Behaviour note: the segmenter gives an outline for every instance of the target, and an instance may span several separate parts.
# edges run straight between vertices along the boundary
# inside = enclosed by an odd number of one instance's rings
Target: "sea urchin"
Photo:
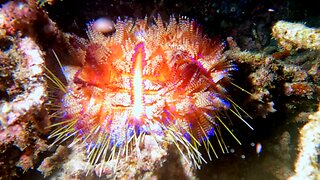
[[[90,40],[79,40],[71,46],[81,61],[82,65],[69,82],[67,86],[63,86],[59,80],[54,80],[65,92],[61,102],[61,111],[62,117],[59,122],[53,125],[58,127],[52,133],[50,137],[55,137],[55,143],[74,137],[72,144],[80,142],[87,146],[89,162],[94,165],[101,161],[110,161],[126,155],[131,151],[136,151],[139,156],[139,143],[144,135],[160,136],[167,137],[176,146],[186,159],[191,159],[196,166],[205,161],[198,149],[199,146],[204,145],[210,158],[210,149],[216,154],[212,145],[208,138],[213,135],[217,137],[221,149],[227,149],[221,137],[220,126],[225,127],[235,139],[239,142],[220,117],[226,110],[230,111],[244,121],[237,110],[239,109],[245,113],[240,107],[231,100],[225,88],[230,82],[230,72],[235,70],[235,66],[222,55],[224,44],[215,42],[204,36],[195,22],[183,17],[177,19],[172,16],[167,24],[158,17],[150,24],[146,19],[134,20],[130,19],[120,20],[115,24],[115,32],[107,36],[94,30],[92,23],[88,27],[87,33]]]

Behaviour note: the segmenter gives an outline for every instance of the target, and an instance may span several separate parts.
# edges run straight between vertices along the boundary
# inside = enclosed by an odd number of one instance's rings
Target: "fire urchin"
[[[63,114],[58,123],[52,125],[56,128],[49,137],[55,137],[55,144],[74,136],[72,144],[82,142],[87,148],[89,162],[94,165],[101,161],[117,160],[121,156],[127,156],[128,152],[134,150],[139,154],[139,145],[144,135],[161,136],[168,138],[178,149],[186,159],[190,159],[198,168],[202,161],[206,162],[197,148],[203,144],[210,158],[210,151],[217,155],[208,137],[215,135],[222,150],[227,149],[221,136],[220,126],[224,127],[240,143],[224,122],[221,116],[225,111],[230,111],[247,124],[240,115],[238,110],[244,111],[227,95],[226,85],[231,84],[229,73],[237,68],[221,54],[225,44],[215,42],[204,36],[195,21],[182,17],[177,20],[172,16],[167,24],[157,17],[150,26],[146,19],[132,20],[133,19],[118,20],[115,26],[115,32],[107,36],[95,30],[91,24],[87,27],[88,40],[79,39],[72,44],[72,51],[76,53],[82,64],[81,68],[70,78],[68,84],[64,85],[56,78],[51,78],[65,93],[61,101],[61,109],[59,114]]]

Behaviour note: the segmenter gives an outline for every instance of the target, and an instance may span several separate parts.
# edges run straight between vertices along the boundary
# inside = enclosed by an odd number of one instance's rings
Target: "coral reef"
[[[44,159],[41,164],[37,169],[37,170],[41,172],[44,176],[45,177],[49,176],[55,168],[60,167],[61,167],[60,162],[61,164],[66,160],[69,153],[67,148],[63,146],[59,146],[56,150],[56,152],[51,156]]]
[[[15,166],[21,167],[25,171],[31,168],[34,168],[34,164],[38,157],[38,154],[46,150],[46,141],[43,135],[49,131],[44,129],[51,123],[47,117],[46,119],[47,112],[44,105],[47,98],[47,85],[43,75],[44,75],[42,52],[34,41],[27,37],[22,38],[12,37],[1,37],[1,41],[9,40],[12,44],[5,50],[1,51],[0,69],[1,75],[1,91],[2,97],[0,103],[0,135],[1,141],[0,145],[1,153],[1,162],[9,166],[1,166],[0,173],[3,178],[11,176],[15,174]],[[16,159],[10,159],[14,157]]]
[[[283,21],[279,21],[273,26],[272,30],[272,34],[274,38],[278,40],[279,44],[285,49],[290,51],[291,50],[305,49],[320,50],[320,29],[318,28],[310,28],[305,26],[305,25],[298,23],[294,23]]]
[[[154,179],[171,177],[176,178],[194,179],[199,175],[171,142],[171,138],[145,134],[140,141],[140,159],[135,155],[137,151],[124,157],[119,157],[118,161],[98,162],[96,166],[92,166],[88,161],[86,147],[70,139],[66,140],[65,145],[74,144],[71,148],[62,145],[58,147],[47,139],[53,119],[48,114],[53,102],[48,101],[48,84],[45,77],[46,72],[44,67],[55,63],[51,49],[55,50],[62,62],[67,64],[73,61],[77,61],[80,66],[84,64],[85,60],[79,60],[65,53],[72,45],[74,49],[68,53],[82,55],[81,46],[77,50],[73,45],[85,42],[84,38],[80,38],[76,35],[63,33],[41,8],[58,2],[50,0],[48,1],[23,0],[19,1],[10,1],[2,5],[0,12],[0,115],[0,179],[8,179],[15,176],[19,177],[30,176],[29,172],[37,173],[46,177],[61,179],[81,179],[86,175],[86,179],[95,179],[101,176],[111,178],[115,177]],[[246,25],[245,30],[256,35],[250,38],[242,37],[239,47],[231,37],[227,38],[228,48],[222,55],[237,64],[240,73],[243,69],[245,75],[239,84],[235,83],[235,88],[250,95],[240,101],[240,106],[252,116],[258,118],[261,124],[271,122],[270,116],[274,113],[286,114],[285,124],[290,124],[299,134],[298,155],[295,151],[296,135],[289,130],[283,130],[269,143],[261,142],[262,151],[257,152],[257,161],[251,162],[240,152],[229,151],[226,156],[205,166],[213,168],[204,170],[206,180],[211,175],[212,179],[231,178],[238,178],[242,172],[250,172],[236,166],[248,163],[252,163],[249,169],[254,169],[247,177],[252,178],[261,177],[261,174],[254,176],[256,172],[266,172],[273,178],[284,179],[319,178],[319,111],[314,113],[311,107],[315,101],[318,105],[320,91],[319,54],[319,28],[307,28],[305,24],[279,21],[272,27],[272,36],[280,44],[281,48],[272,45],[273,41],[267,36],[271,33],[262,30],[269,24],[257,24],[256,28]],[[233,3],[216,7],[217,2],[211,6],[207,5],[200,8],[206,16],[203,21],[212,24],[213,14],[218,15],[221,21],[224,14],[239,16],[241,6]],[[68,26],[80,30],[84,29],[78,27],[81,21],[72,20],[60,15]],[[64,66],[72,77],[80,69]],[[230,22],[237,23],[233,21],[222,20],[221,27],[232,27]],[[254,19],[258,19],[259,8],[250,12]],[[124,7],[112,2],[109,6],[116,10]],[[263,22],[266,18],[270,18],[270,12],[264,12],[262,16]],[[187,2],[174,4],[178,8],[186,7]],[[104,35],[108,35],[115,29],[108,27]],[[218,167],[222,161],[231,164],[230,168],[226,165]],[[237,33],[233,34],[240,36],[243,31],[239,28]],[[285,106],[288,110],[280,112],[281,106]],[[297,108],[299,104],[304,104],[304,109]],[[133,11],[134,15],[146,12]],[[259,117],[265,117],[267,122],[263,122]],[[65,57],[70,57],[69,61],[63,62]],[[73,81],[71,77],[66,77],[68,81]],[[166,6],[160,3],[160,9]],[[247,52],[243,47],[251,49]],[[247,43],[246,47],[240,44]],[[239,164],[237,158],[241,159]]]
[[[320,167],[319,163],[320,151],[319,144],[320,146],[320,102],[319,105],[318,111],[308,116],[308,121],[301,129],[299,133],[300,133],[299,142],[299,152],[298,157],[295,164],[295,175],[289,178],[291,179],[289,180],[307,179],[319,179],[320,177]]]
[[[0,113],[0,137],[1,141],[0,146],[0,156],[1,166],[0,170],[1,178],[7,179],[11,177],[18,176],[27,171],[34,168],[40,159],[40,154],[47,150],[47,140],[45,135],[49,132],[48,126],[52,123],[48,117],[47,103],[48,97],[48,87],[45,75],[45,64],[43,48],[37,38],[44,34],[57,33],[55,26],[48,18],[43,11],[39,10],[35,2],[31,1],[26,2],[22,1],[10,1],[1,7],[0,12],[0,42],[1,46],[0,55]],[[40,21],[44,25],[48,25],[44,29],[35,28]]]
[[[231,49],[225,52],[225,54],[228,58],[233,59],[241,63],[247,64],[250,66],[251,72],[248,77],[252,86],[250,92],[252,95],[250,98],[258,103],[255,105],[257,109],[256,113],[264,117],[270,112],[276,112],[273,107],[274,103],[271,96],[270,90],[275,90],[282,95],[287,96],[293,96],[306,97],[311,99],[318,95],[320,91],[319,78],[319,67],[320,55],[319,51],[297,54],[282,56],[275,56],[274,54],[256,53],[246,51],[242,51],[237,46],[237,44],[230,36],[227,40]],[[283,84],[283,87],[277,87],[277,84]]]
[[[316,50],[308,50],[297,52],[293,48],[291,52],[280,50],[274,51],[267,50],[257,52],[241,51],[236,42],[231,37],[227,38],[230,49],[225,52],[226,57],[238,61],[241,67],[242,63],[248,71],[248,82],[249,92],[252,94],[244,103],[246,107],[253,107],[255,113],[249,113],[256,117],[260,116],[266,118],[279,107],[279,98],[286,97],[291,100],[285,104],[288,111],[284,121],[292,126],[296,127],[303,123],[308,122],[307,118],[313,110],[308,108],[314,103],[305,105],[304,110],[300,111],[296,104],[301,104],[294,99],[310,99],[310,102],[319,101],[320,86],[319,81],[319,64],[320,52]],[[248,177],[255,179],[264,173],[271,174],[273,178],[280,179],[307,177],[311,175],[300,170],[297,174],[298,167],[307,167],[312,176],[316,177],[316,172],[318,172],[318,166],[314,164],[318,158],[318,154],[314,153],[315,147],[320,145],[315,142],[302,144],[302,139],[299,146],[301,157],[304,153],[307,160],[312,160],[313,166],[308,166],[308,164],[297,159],[295,172],[293,169],[294,160],[296,155],[294,151],[296,139],[294,130],[287,129],[279,134],[275,141],[267,142],[262,143],[262,152],[270,155],[259,157],[258,164],[249,167],[254,169]],[[317,134],[318,128],[312,125],[313,129],[304,130],[300,129],[300,140],[304,137],[306,132]],[[226,173],[220,173],[220,171],[215,171],[216,174],[211,177],[218,179],[226,177]],[[308,149],[312,149],[313,153],[303,152]],[[228,166],[224,168],[235,168],[232,166]],[[251,103],[246,104],[246,101]]]

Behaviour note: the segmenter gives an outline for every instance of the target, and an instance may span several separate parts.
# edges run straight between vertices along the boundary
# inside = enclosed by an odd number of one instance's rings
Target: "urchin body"
[[[218,130],[218,124],[223,123],[220,117],[222,111],[228,110],[233,103],[224,88],[229,82],[230,71],[236,68],[221,55],[224,47],[223,43],[217,43],[203,36],[200,29],[195,22],[184,18],[177,20],[172,17],[167,25],[158,17],[153,25],[148,25],[147,20],[132,20],[118,21],[115,25],[115,32],[108,37],[94,30],[92,25],[88,25],[88,34],[89,40],[83,41],[72,47],[82,63],[81,67],[68,84],[66,93],[62,99],[62,106],[63,116],[59,124],[64,124],[64,128],[59,128],[50,135],[56,138],[56,142],[63,140],[71,136],[75,137],[74,143],[81,142],[87,146],[90,163],[95,164],[99,161],[107,161],[123,155],[135,148],[139,149],[139,144],[144,135],[169,137],[179,150],[182,146],[189,157],[196,164],[204,160],[201,154],[197,149],[203,143],[208,151],[213,148],[207,137],[214,135],[219,136]]]

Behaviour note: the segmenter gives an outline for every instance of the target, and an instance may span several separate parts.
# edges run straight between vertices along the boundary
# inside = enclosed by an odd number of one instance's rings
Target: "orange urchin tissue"
[[[237,68],[222,55],[224,44],[220,42],[216,42],[204,36],[195,21],[183,17],[177,18],[171,17],[169,21],[165,22],[158,17],[150,23],[145,19],[131,20],[133,19],[119,20],[114,24],[114,32],[106,35],[98,31],[90,23],[87,30],[88,40],[78,40],[72,48],[82,57],[82,65],[65,87],[66,91],[61,100],[61,112],[62,116],[54,126],[58,126],[49,137],[55,137],[55,143],[74,137],[72,144],[81,143],[86,147],[88,161],[93,165],[100,163],[116,162],[133,154],[137,158],[141,157],[142,145],[147,136],[152,138],[156,144],[173,144],[187,161],[198,168],[205,159],[199,150],[199,146],[204,146],[210,159],[210,150],[216,157],[216,153],[209,138],[216,136],[222,150],[226,148],[220,130],[224,128],[238,141],[226,124],[223,115],[224,111],[230,111],[244,121],[240,115],[238,109],[242,109],[232,101],[226,89],[227,85],[231,83],[230,74]]]

